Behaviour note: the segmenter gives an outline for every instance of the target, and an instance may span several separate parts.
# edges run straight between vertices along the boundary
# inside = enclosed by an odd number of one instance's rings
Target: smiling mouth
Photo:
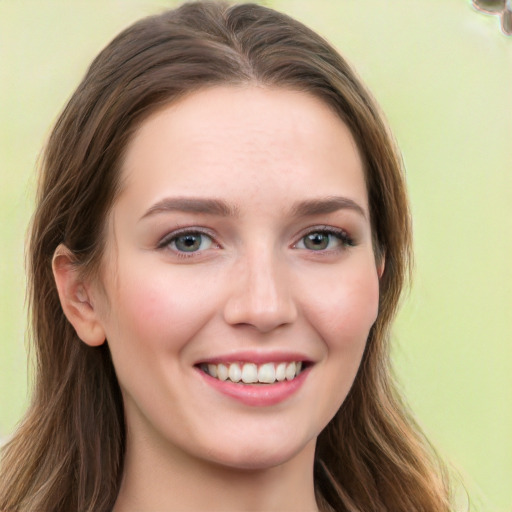
[[[224,364],[222,363],[217,364],[203,363],[198,366],[202,371],[211,377],[221,381],[229,381],[234,383],[247,384],[273,384],[277,382],[290,381],[294,380],[306,367],[307,363],[300,361],[295,361],[291,362],[281,362],[277,363],[269,362],[259,365],[252,363],[239,363],[237,362]]]

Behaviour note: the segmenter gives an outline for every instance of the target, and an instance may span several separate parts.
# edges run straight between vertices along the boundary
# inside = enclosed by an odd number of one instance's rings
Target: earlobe
[[[382,254],[377,262],[377,272],[379,280],[382,278],[385,268],[385,256],[386,255]]]
[[[104,343],[105,339],[105,333],[99,318],[97,309],[87,285],[82,279],[74,261],[73,255],[67,247],[61,244],[55,250],[52,262],[52,269],[62,308],[68,320],[73,326],[79,337],[86,344],[92,346],[98,346]]]

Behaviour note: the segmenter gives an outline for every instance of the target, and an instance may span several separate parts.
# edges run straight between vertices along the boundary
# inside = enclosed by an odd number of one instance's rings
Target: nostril
[[[245,258],[240,260],[237,267],[237,278],[233,281],[224,305],[223,312],[225,321],[232,326],[245,327],[250,327],[264,333],[271,331],[281,326],[292,323],[297,316],[297,312],[290,285],[289,267],[284,268],[281,261],[276,259],[274,252],[266,251],[259,243],[255,250],[249,251]]]
[[[233,326],[253,328],[261,332],[265,333],[294,322],[297,316],[297,312],[293,301],[289,300],[269,301],[265,303],[255,300],[251,297],[245,298],[231,298],[226,305],[224,309],[224,318],[227,323]]]

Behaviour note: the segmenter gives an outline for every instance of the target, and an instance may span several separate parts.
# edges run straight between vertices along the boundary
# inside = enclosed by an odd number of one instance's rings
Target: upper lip
[[[299,352],[281,351],[239,351],[231,353],[205,358],[197,361],[196,365],[203,364],[226,364],[239,362],[248,363],[253,363],[259,365],[267,363],[294,362],[298,362],[309,363],[313,362],[311,358]]]

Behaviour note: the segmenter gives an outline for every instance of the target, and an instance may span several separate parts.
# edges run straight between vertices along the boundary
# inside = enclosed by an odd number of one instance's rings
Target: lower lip
[[[228,380],[224,381],[214,378],[198,368],[197,370],[204,379],[206,383],[221,393],[246,405],[258,407],[263,407],[275,405],[284,401],[296,393],[300,388],[304,382],[309,372],[310,368],[306,368],[296,377],[289,381],[277,382],[273,384],[250,384],[234,383]]]

